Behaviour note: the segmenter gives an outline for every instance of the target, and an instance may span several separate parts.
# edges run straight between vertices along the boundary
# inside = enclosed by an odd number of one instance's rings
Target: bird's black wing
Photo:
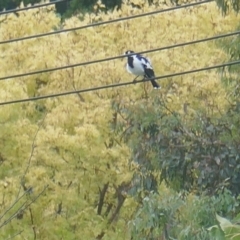
[[[147,78],[154,78],[155,77],[155,73],[154,73],[153,69],[149,68],[147,68],[146,64],[144,67],[145,74]]]
[[[141,60],[142,64],[144,68],[145,76],[147,78],[152,80],[150,80],[151,82],[153,87],[156,89],[160,88],[160,87],[156,81],[154,80],[155,76],[155,74],[153,68],[152,68],[150,60],[144,57],[142,57]]]
[[[153,79],[151,78],[155,78],[155,74],[153,69],[148,67],[147,65],[142,65],[144,66],[145,76],[147,78],[152,79],[150,80],[151,82],[153,87],[157,89],[160,88],[160,87],[157,82]]]

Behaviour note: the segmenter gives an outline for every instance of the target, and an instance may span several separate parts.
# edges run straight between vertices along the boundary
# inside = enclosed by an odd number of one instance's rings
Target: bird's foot
[[[140,76],[137,76],[133,81],[135,84],[137,82],[137,78]]]

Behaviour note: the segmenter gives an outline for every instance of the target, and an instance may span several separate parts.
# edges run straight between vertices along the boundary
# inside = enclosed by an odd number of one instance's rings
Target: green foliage
[[[122,1],[120,0],[102,0],[102,2],[101,2],[97,0],[68,0],[65,2],[61,2],[56,4],[56,8],[57,12],[61,14],[65,17],[70,17],[80,12],[83,13],[90,12],[94,12],[94,5],[98,4],[99,5],[104,4],[104,6],[102,9],[108,10],[112,9],[116,7],[120,8]],[[20,6],[21,4],[25,6],[37,4],[43,2],[40,0],[1,0],[0,3],[0,11],[3,11],[3,9],[10,10],[14,9]]]
[[[68,6],[62,11],[63,15],[64,18],[68,18],[79,13],[85,13],[90,12],[88,13],[94,12],[96,13],[100,11],[105,12],[107,12],[107,10],[111,10],[115,8],[120,8],[122,1],[123,0],[101,0],[103,1],[95,0],[71,0]]]
[[[218,224],[213,226],[207,229],[210,231],[210,232],[212,239],[233,240],[238,240],[240,237],[239,217],[239,214],[237,217],[233,219],[233,223],[228,220],[228,219],[221,217],[218,215],[216,215],[216,218],[218,222]]]
[[[65,9],[66,12],[64,14],[65,17],[69,17],[80,12],[89,12],[93,11],[93,7],[97,0],[72,0],[69,5],[67,9]]]
[[[179,113],[170,110],[165,103],[167,98],[155,97],[155,102],[153,99],[144,101],[140,104],[130,108],[130,113],[125,116],[130,123],[128,129],[125,133],[125,138],[129,145],[133,150],[133,161],[137,163],[143,172],[147,171],[151,172],[158,169],[161,170],[160,181],[164,180],[178,191],[182,189],[189,190],[194,189],[198,191],[207,190],[212,194],[222,187],[226,187],[236,194],[240,193],[239,187],[240,181],[240,157],[238,153],[238,148],[240,141],[239,123],[240,113],[238,108],[229,106],[228,110],[219,116],[210,114],[203,110],[195,110],[195,113],[191,115],[186,112],[183,118]],[[218,111],[212,107],[212,112]]]
[[[225,86],[229,91],[229,97],[234,107],[238,109],[240,93],[239,77],[238,77],[240,72],[239,70],[239,66],[237,65],[235,66],[230,66],[220,70],[220,73],[222,77],[222,81]],[[217,46],[222,49],[226,54],[226,60],[229,61],[236,61],[240,59],[240,47],[239,49],[240,39],[238,35],[237,36],[226,39],[222,39],[217,41]],[[239,30],[239,25],[236,29],[236,31]]]
[[[158,239],[158,238],[186,240],[197,239],[195,240],[210,239],[222,239],[216,237],[218,233],[220,236],[222,232],[219,233],[217,226],[212,227],[210,232],[206,229],[215,224],[216,224],[215,215],[216,212],[222,215],[230,216],[238,214],[238,209],[239,204],[237,198],[233,197],[229,191],[225,190],[217,195],[211,197],[204,195],[195,196],[192,194],[187,195],[185,194],[176,194],[175,192],[167,190],[163,187],[161,187],[158,194],[151,192],[143,199],[133,219],[128,223],[131,230],[132,238],[141,240],[146,239]],[[212,238],[214,233],[216,238]]]
[[[180,208],[183,204],[183,202],[180,198],[175,196],[173,197],[163,198],[165,197],[157,194],[151,193],[143,199],[141,206],[137,212],[134,216],[134,219],[130,222],[130,226],[132,231],[132,239],[137,239],[141,240],[146,239],[156,239],[163,235],[167,240],[170,237],[172,237],[172,231],[171,226],[176,226],[176,216]]]
[[[223,14],[227,14],[232,9],[238,13],[240,10],[240,2],[237,0],[216,0],[216,2],[219,8],[221,8]]]
[[[20,3],[23,3],[25,7],[26,6],[29,4],[36,4],[41,2],[41,0],[1,0],[0,3],[0,11],[4,10],[2,9],[10,10],[8,9],[13,9],[18,7],[22,4]]]

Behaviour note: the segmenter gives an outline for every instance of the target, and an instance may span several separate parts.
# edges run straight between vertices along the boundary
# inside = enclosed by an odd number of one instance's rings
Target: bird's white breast
[[[145,75],[144,68],[141,61],[134,56],[133,60],[133,64],[134,68],[131,68],[127,63],[127,71],[135,75],[139,76],[143,76]]]

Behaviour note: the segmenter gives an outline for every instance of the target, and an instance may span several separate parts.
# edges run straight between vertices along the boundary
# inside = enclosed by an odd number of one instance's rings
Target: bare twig
[[[21,231],[6,239],[4,240],[9,240],[14,238],[15,237],[19,235],[24,231],[22,229]]]
[[[57,215],[60,215],[62,212],[62,200],[58,205],[56,212]]]
[[[175,117],[176,117],[176,114],[170,109],[169,109],[164,101],[163,102],[159,101],[160,105],[162,106],[168,111]],[[177,120],[178,120],[178,119],[177,118]]]
[[[34,238],[32,239],[36,240],[36,236],[37,238],[36,234],[36,230],[34,224],[32,211],[30,206],[29,209],[31,220],[32,227],[34,236]]]
[[[23,196],[21,196],[15,200],[13,204],[4,212],[2,216],[0,216],[0,221],[14,206],[27,194],[25,193],[29,193],[26,191],[21,195]]]
[[[6,220],[0,225],[0,229],[4,226],[10,222],[15,218],[17,217],[17,216],[20,212],[25,210],[40,197],[45,191],[48,187],[48,186],[49,185],[45,186],[43,190],[33,199],[30,203],[26,204],[26,201],[21,205],[15,213],[14,213]]]
[[[73,74],[72,78],[73,80],[72,82],[73,88],[76,92],[77,90],[75,86],[74,75],[74,68],[72,68]],[[85,102],[85,100],[82,96],[82,95],[79,94],[81,93],[76,93],[78,96],[81,102]],[[81,69],[78,77],[80,77],[82,72],[82,71]]]
[[[67,189],[69,189],[73,182],[71,180],[67,187]]]
[[[0,165],[2,165],[5,160],[4,159],[2,155],[1,154],[0,152]]]
[[[30,167],[31,162],[34,152],[35,148],[35,144],[37,136],[41,128],[42,127],[47,114],[48,113],[46,113],[43,118],[41,123],[38,128],[34,136],[31,147],[31,151],[28,161],[27,166],[23,175],[21,179],[21,186],[24,186],[24,179]],[[20,193],[21,188],[20,186],[16,199],[18,198]]]

